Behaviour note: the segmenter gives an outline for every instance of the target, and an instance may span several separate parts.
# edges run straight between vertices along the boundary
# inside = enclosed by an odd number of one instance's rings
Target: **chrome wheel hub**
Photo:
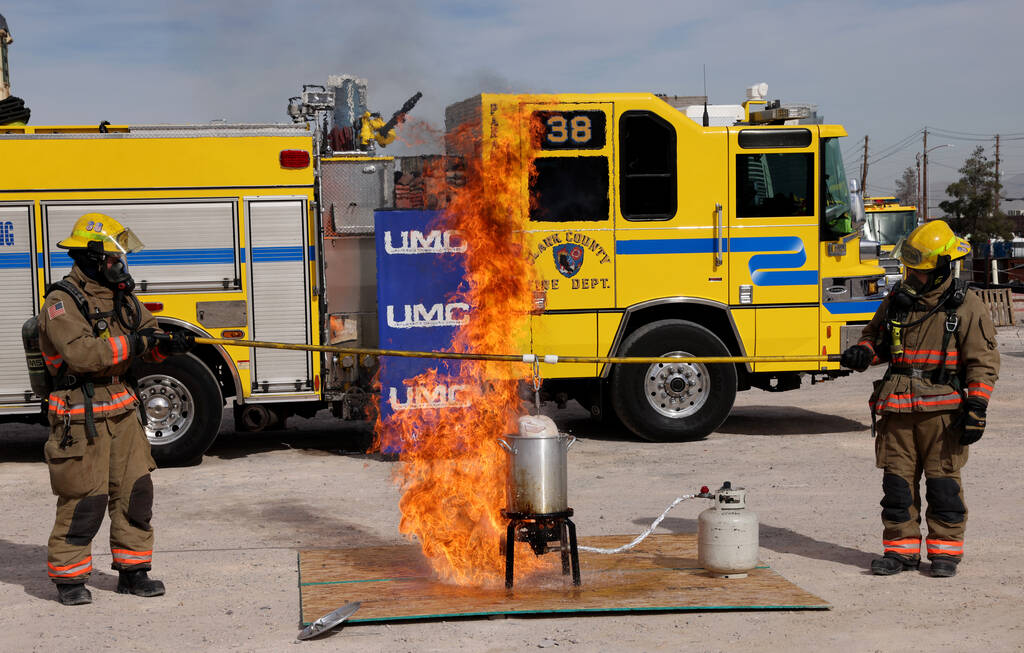
[[[685,418],[697,412],[707,401],[709,394],[709,376],[706,366],[702,364],[685,362],[685,358],[681,358],[680,362],[668,361],[656,363],[648,367],[644,382],[645,395],[652,408],[661,415],[674,419]],[[673,351],[662,355],[668,357],[689,357],[691,353],[679,351]]]
[[[145,409],[147,420],[145,428],[149,440],[154,446],[166,445],[178,439],[184,435],[193,422],[195,411],[195,403],[190,391],[175,378],[162,375],[150,375],[139,380],[139,399]]]

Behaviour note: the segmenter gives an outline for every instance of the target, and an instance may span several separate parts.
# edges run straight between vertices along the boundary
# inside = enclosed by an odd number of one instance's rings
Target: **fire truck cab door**
[[[777,304],[818,303],[819,233],[817,139],[811,128],[776,128],[730,130],[731,169],[730,174],[732,201],[729,214],[730,237],[729,241],[731,284],[730,303]],[[741,300],[741,288],[744,284],[752,289],[752,301]]]
[[[651,302],[700,300],[726,304],[728,300],[728,226],[723,215],[728,203],[726,173],[726,134],[724,130],[706,131],[677,110],[659,100],[655,102],[637,102],[617,107],[617,186],[619,193],[615,216],[617,289],[617,306],[624,309]]]
[[[306,202],[304,198],[282,200],[247,199],[246,206],[248,233],[248,273],[252,339],[277,342],[311,344],[311,294]],[[268,349],[251,349],[251,374],[253,395],[262,394],[312,392],[312,360],[309,352]]]

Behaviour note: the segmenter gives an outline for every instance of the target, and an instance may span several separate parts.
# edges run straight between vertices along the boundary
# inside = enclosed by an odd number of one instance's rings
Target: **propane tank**
[[[27,364],[31,389],[38,397],[45,398],[49,395],[52,386],[52,378],[46,369],[42,355],[39,340],[38,318],[34,316],[24,322],[22,329],[23,346]]]
[[[756,567],[758,559],[758,519],[755,513],[747,509],[745,500],[746,492],[745,488],[733,488],[728,480],[713,495],[714,505],[700,513],[698,520],[698,563],[713,576],[723,578],[742,578],[747,576],[747,572]]]

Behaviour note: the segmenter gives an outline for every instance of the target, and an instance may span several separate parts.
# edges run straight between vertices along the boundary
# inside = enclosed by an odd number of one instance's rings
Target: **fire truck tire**
[[[146,433],[151,445],[152,456],[160,467],[189,465],[201,462],[202,457],[215,439],[220,428],[223,411],[223,400],[221,390],[213,374],[200,359],[190,354],[172,357],[160,364],[138,362],[133,370],[138,381],[138,395],[147,415]]]
[[[726,419],[733,405],[737,389],[737,374],[734,364],[664,363],[650,365],[638,364],[615,365],[611,377],[611,400],[616,414],[626,427],[641,438],[657,442],[697,440],[706,437]],[[641,327],[624,339],[619,355],[629,357],[643,357],[680,355],[701,356],[728,356],[730,351],[713,332],[695,323],[681,320],[660,320]]]

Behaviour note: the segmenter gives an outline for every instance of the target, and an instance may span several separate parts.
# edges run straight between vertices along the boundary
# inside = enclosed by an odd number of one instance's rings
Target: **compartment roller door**
[[[31,398],[30,385],[21,338],[21,330],[24,322],[38,311],[35,296],[35,268],[32,263],[32,222],[29,208],[22,206],[0,206],[0,403],[26,402]]]
[[[306,228],[306,205],[304,199],[291,200],[251,200],[247,201],[249,297],[252,314],[252,338],[256,340],[311,344],[309,271]],[[312,390],[312,367],[311,354],[307,352],[265,349],[253,349],[251,356],[251,373],[254,394],[308,392]]]

